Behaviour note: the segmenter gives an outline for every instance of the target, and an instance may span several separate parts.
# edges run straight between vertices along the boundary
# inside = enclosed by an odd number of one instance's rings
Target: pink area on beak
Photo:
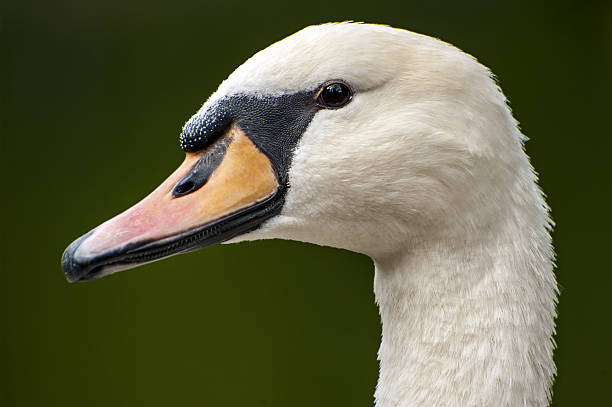
[[[130,243],[157,240],[183,232],[198,226],[198,214],[202,205],[201,195],[196,193],[179,198],[173,198],[172,190],[176,184],[189,170],[196,160],[197,156],[188,156],[182,165],[165,181],[149,195],[129,209],[105,222],[95,229],[94,233],[81,244],[78,251],[89,256],[124,246]]]
[[[278,181],[268,157],[260,151],[240,129],[234,126],[227,132],[231,140],[223,160],[204,185],[200,188],[186,195],[175,197],[172,192],[177,183],[190,171],[203,153],[188,153],[184,162],[176,171],[148,196],[131,208],[102,224],[88,237],[81,244],[74,255],[84,258],[123,247],[131,243],[145,243],[180,234],[212,222],[225,216],[252,205],[272,195],[278,189]]]

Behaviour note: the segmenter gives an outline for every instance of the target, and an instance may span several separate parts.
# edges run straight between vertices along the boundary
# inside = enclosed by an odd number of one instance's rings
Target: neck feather
[[[377,407],[469,406],[547,406],[550,399],[550,387],[556,370],[552,358],[555,309],[557,292],[552,263],[549,234],[545,227],[526,227],[507,223],[486,233],[473,233],[479,239],[444,239],[416,245],[384,259],[376,259],[375,292],[382,319],[383,337],[379,352],[380,376],[376,392]]]

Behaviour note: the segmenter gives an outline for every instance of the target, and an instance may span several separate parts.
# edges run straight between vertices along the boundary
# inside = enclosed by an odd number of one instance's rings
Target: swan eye
[[[352,98],[352,91],[347,85],[341,82],[333,82],[335,83],[330,83],[323,86],[317,98],[317,104],[323,107],[330,108],[339,108],[347,104]]]

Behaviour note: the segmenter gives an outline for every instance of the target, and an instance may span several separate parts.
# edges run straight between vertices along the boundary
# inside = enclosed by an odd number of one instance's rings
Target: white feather
[[[380,377],[375,396],[377,407],[438,406],[548,406],[555,367],[552,359],[555,310],[557,293],[550,236],[551,221],[534,172],[523,149],[523,138],[490,71],[470,56],[441,41],[406,31],[378,25],[343,23],[309,27],[256,54],[233,73],[203,107],[224,96],[242,93],[265,95],[315,89],[329,79],[343,79],[356,90],[354,99],[345,108],[318,112],[295,150],[289,175],[290,187],[282,213],[251,233],[233,241],[267,238],[285,238],[350,249],[373,257],[376,267],[374,288],[383,324],[383,336],[379,353]]]

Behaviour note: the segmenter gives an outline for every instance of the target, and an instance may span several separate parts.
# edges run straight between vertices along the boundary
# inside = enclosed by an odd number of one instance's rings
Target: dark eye
[[[323,107],[330,108],[338,108],[343,106],[347,104],[351,100],[352,96],[352,92],[350,88],[345,84],[340,82],[335,82],[325,85],[324,85],[317,98],[317,104]]]

